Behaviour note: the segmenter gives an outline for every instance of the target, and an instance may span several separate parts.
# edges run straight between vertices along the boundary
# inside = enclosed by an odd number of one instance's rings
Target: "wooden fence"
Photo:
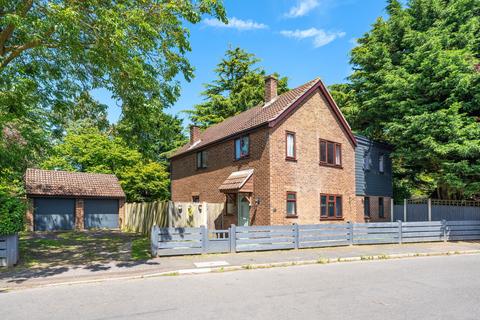
[[[18,262],[19,256],[19,247],[18,236],[16,233],[15,235],[5,236],[0,236],[0,267],[10,267],[14,265]]]
[[[355,223],[304,225],[270,226],[258,226],[240,227],[233,225],[227,230],[209,230],[205,227],[195,228],[162,228],[154,226],[151,233],[152,256],[165,256],[191,254],[237,252],[311,248],[352,245],[373,244],[385,244],[444,241],[469,240],[480,240],[480,221],[453,221],[413,222],[404,222],[400,221],[395,222],[379,223]]]
[[[427,199],[405,199],[402,204],[397,204],[393,206],[393,214],[392,218],[394,221],[401,220],[405,222],[410,221],[435,221],[446,220],[450,221],[475,220],[480,220],[480,201],[445,200]]]
[[[222,213],[224,208],[224,203],[202,203],[182,202],[160,201],[155,202],[125,203],[125,215],[123,227],[124,231],[136,232],[148,235],[154,225],[161,227],[199,227],[204,224],[210,229],[215,229],[215,222]]]

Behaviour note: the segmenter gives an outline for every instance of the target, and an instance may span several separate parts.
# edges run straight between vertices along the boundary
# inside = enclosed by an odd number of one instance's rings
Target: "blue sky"
[[[353,47],[356,39],[368,31],[378,16],[385,16],[386,1],[382,0],[226,0],[225,5],[230,22],[227,26],[213,19],[207,19],[196,25],[189,26],[191,31],[190,39],[192,50],[187,56],[196,70],[195,77],[190,83],[181,79],[182,91],[181,96],[175,105],[165,111],[185,118],[183,111],[202,101],[200,94],[204,83],[211,82],[215,77],[213,70],[229,46],[239,46],[261,59],[261,64],[268,73],[276,72],[289,78],[289,86],[293,88],[319,76],[328,85],[341,82],[352,72],[349,63],[349,52]],[[117,103],[110,98],[109,92],[97,89],[93,94],[95,98],[109,106],[109,121],[117,122],[121,111]],[[189,123],[186,118],[184,124]]]

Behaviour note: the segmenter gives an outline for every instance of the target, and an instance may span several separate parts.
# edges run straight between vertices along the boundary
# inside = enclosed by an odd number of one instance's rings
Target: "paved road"
[[[168,277],[33,289],[0,293],[0,319],[5,319],[222,319],[390,319],[480,319],[480,255],[433,257],[302,266],[187,276]]]

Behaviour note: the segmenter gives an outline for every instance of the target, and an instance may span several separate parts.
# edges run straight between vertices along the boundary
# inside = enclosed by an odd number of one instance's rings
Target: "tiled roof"
[[[254,169],[248,169],[246,170],[238,171],[231,173],[218,189],[223,192],[241,189],[248,180],[252,175],[254,171]]]
[[[34,196],[72,196],[95,197],[118,198],[124,198],[125,195],[116,176],[111,174],[104,174],[60,171],[33,169],[27,169],[25,175],[25,182],[27,195]]]
[[[198,149],[209,144],[223,139],[228,137],[273,121],[278,117],[310,89],[321,81],[317,78],[306,83],[275,98],[267,104],[262,104],[234,116],[226,119],[222,122],[212,126],[200,133],[199,139],[192,144],[188,143],[176,151],[171,157],[174,157],[187,152]]]

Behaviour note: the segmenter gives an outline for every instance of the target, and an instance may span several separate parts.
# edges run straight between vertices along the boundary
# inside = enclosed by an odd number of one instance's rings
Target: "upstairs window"
[[[366,151],[364,153],[364,162],[363,167],[365,171],[369,171],[371,166],[371,157],[370,152]]]
[[[325,165],[332,166],[341,167],[342,163],[342,159],[341,144],[325,140],[320,139],[320,164]]]
[[[241,159],[246,158],[249,156],[250,151],[249,140],[249,135],[245,136],[235,139],[235,159],[237,160]]]
[[[296,158],[296,142],[295,133],[286,131],[286,159],[289,160],[295,160]]]
[[[197,169],[206,168],[207,168],[207,152],[208,151],[204,150],[196,153],[196,163]]]
[[[320,194],[320,203],[321,219],[341,219],[343,216],[343,209],[342,196],[338,195]]]
[[[383,154],[380,154],[379,157],[379,171],[380,173],[384,173],[385,157]]]

